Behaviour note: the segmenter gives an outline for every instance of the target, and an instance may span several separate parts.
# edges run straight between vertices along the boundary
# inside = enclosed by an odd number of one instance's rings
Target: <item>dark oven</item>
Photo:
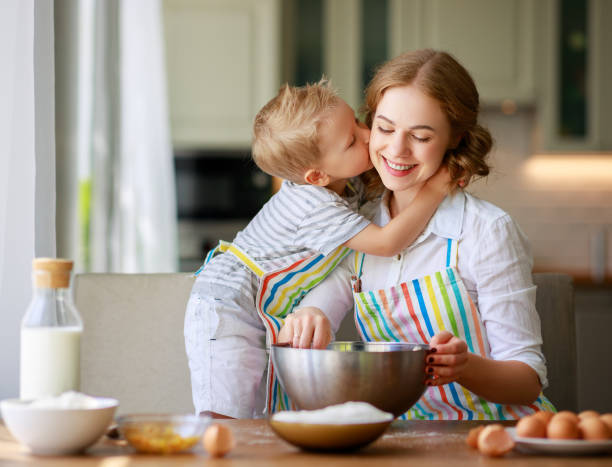
[[[231,241],[238,231],[244,228],[249,221],[269,198],[272,192],[272,178],[263,172],[252,162],[250,150],[193,150],[175,152],[176,189],[179,230],[179,251],[181,271],[194,271],[199,267],[206,252],[217,244],[220,239]]]

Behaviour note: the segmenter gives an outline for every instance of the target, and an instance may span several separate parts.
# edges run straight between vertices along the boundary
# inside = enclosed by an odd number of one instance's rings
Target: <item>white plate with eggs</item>
[[[598,454],[607,452],[612,453],[612,440],[592,440],[570,439],[566,440],[560,439],[534,438],[521,437],[517,436],[515,428],[511,427],[507,427],[506,429],[514,439],[515,443],[515,449],[521,452],[539,454],[575,455]]]

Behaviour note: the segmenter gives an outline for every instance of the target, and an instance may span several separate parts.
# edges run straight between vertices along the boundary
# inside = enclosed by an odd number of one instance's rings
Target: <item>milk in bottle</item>
[[[83,327],[81,319],[73,304],[70,288],[70,279],[73,261],[51,258],[38,258],[33,261],[33,297],[29,307],[22,321],[21,330],[20,387],[20,396],[23,400],[58,395],[65,391],[79,389],[80,377],[80,344]]]

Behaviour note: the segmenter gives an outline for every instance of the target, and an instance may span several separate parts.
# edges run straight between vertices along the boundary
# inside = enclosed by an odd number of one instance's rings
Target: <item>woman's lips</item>
[[[385,164],[385,168],[391,175],[399,177],[405,176],[411,173],[415,168],[418,164],[400,164],[389,161],[385,156],[381,156]]]

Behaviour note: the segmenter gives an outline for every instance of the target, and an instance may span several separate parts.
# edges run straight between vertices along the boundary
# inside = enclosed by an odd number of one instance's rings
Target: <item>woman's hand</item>
[[[288,343],[295,348],[314,348],[323,349],[331,342],[332,338],[331,326],[328,318],[321,310],[315,307],[304,307],[289,315],[279,333],[278,340],[279,343]]]
[[[468,348],[466,342],[456,337],[448,331],[441,331],[432,338],[429,344],[431,351],[426,358],[426,373],[429,377],[426,382],[427,385],[434,386],[438,386],[452,382],[459,379],[468,362]]]

